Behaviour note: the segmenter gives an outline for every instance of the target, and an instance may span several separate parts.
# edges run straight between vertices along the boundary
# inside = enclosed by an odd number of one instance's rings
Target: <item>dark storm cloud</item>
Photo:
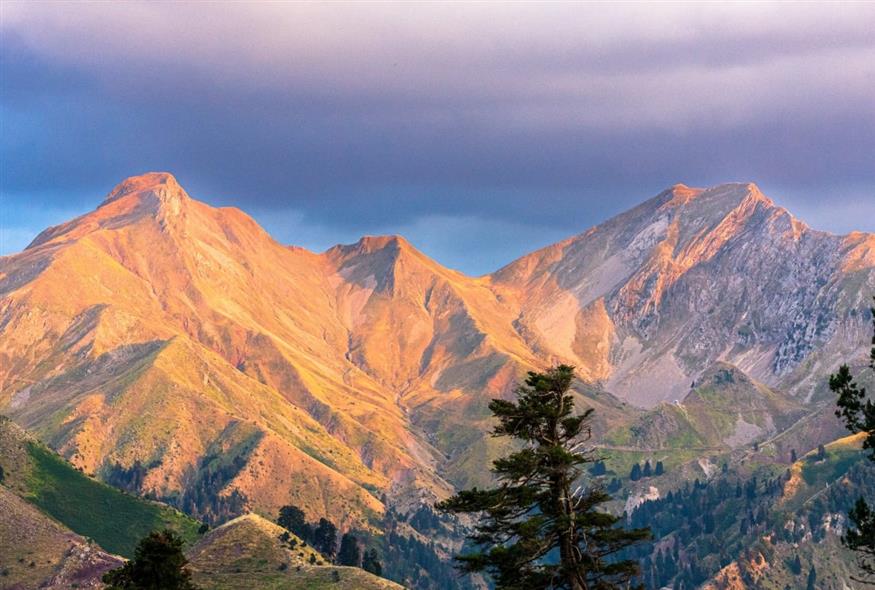
[[[474,272],[486,271],[529,249],[579,231],[679,181],[697,185],[752,179],[778,202],[809,217],[810,224],[836,230],[875,229],[875,37],[875,9],[866,5],[621,5],[313,5],[291,4],[185,6],[164,4],[53,5],[53,9],[4,3],[2,46],[2,171],[4,252],[22,247],[23,236],[73,210],[87,210],[122,177],[148,170],[171,170],[194,196],[219,204],[234,204],[255,214],[279,239],[319,249],[364,233],[400,232],[443,262]],[[841,210],[855,212],[849,220],[830,213]]]

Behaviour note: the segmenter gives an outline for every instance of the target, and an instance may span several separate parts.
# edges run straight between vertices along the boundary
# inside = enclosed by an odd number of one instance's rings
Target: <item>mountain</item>
[[[715,361],[728,361],[761,382],[809,400],[817,381],[843,358],[858,358],[861,344],[868,339],[867,308],[875,291],[875,236],[857,232],[841,237],[813,230],[765,197],[754,184],[727,184],[705,190],[676,185],[631,210],[584,233],[521,258],[492,275],[497,288],[521,294],[520,330],[532,347],[550,357],[574,363],[580,371],[620,397],[643,407],[684,398],[689,383]]]
[[[525,369],[543,365],[512,326],[515,313],[490,287],[489,279],[473,279],[439,266],[399,237],[371,238],[318,255],[278,244],[239,209],[214,209],[189,197],[170,174],[156,173],[128,179],[115,188],[95,211],[41,233],[25,251],[0,262],[0,321],[5,335],[0,347],[0,408],[87,472],[173,503],[200,518],[217,522],[247,506],[271,515],[289,501],[305,507],[312,516],[343,514],[350,523],[367,524],[384,511],[383,493],[399,498],[440,497],[453,488],[439,473],[454,473],[451,454],[470,444],[484,446],[488,398],[508,392]],[[465,465],[456,479],[483,472],[482,465]]]
[[[42,233],[22,252],[0,259],[0,410],[84,471],[131,492],[162,500],[215,525],[250,510],[271,517],[285,503],[302,507],[311,521],[326,516],[346,529],[376,530],[388,508],[408,514],[461,486],[487,482],[489,462],[503,447],[490,435],[489,399],[509,395],[525,372],[563,362],[576,365],[581,380],[573,386],[579,404],[596,407],[596,440],[607,441],[618,475],[658,450],[670,470],[689,462],[691,475],[704,473],[700,456],[747,453],[754,443],[764,443],[757,456],[783,462],[791,448],[801,454],[836,437],[839,427],[828,408],[824,379],[841,359],[861,359],[868,336],[870,294],[875,293],[875,236],[858,232],[839,237],[811,229],[749,184],[727,184],[704,190],[677,185],[593,229],[523,257],[492,274],[475,278],[440,266],[399,236],[366,237],[319,254],[277,243],[248,216],[235,208],[213,208],[190,197],[169,173],[151,173],[124,180],[91,212]]]
[[[87,471],[110,479],[139,465],[146,466],[137,490],[164,498],[209,519],[237,509],[245,496],[270,513],[291,499],[318,514],[345,513],[360,521],[383,510],[380,500],[369,491],[387,488],[394,473],[413,473],[418,464],[410,453],[423,445],[399,426],[404,414],[384,389],[343,357],[350,337],[338,317],[329,265],[323,258],[276,243],[248,217],[235,209],[214,209],[189,198],[169,174],[151,174],[125,181],[93,212],[42,234],[20,255],[3,260],[2,279],[3,368],[3,410]],[[424,485],[439,486],[428,473]]]

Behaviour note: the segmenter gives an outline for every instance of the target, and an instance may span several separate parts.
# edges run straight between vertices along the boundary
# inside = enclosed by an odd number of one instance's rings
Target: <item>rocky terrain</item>
[[[587,376],[622,398],[644,407],[684,398],[690,382],[717,360],[732,363],[751,377],[809,401],[820,378],[842,358],[860,356],[860,343],[868,341],[867,309],[875,288],[875,236],[858,232],[839,237],[812,229],[764,196],[754,184],[728,184],[705,190],[678,185],[591,230],[517,260],[493,275],[495,287],[523,295],[517,326],[532,347],[558,359],[570,360]]]

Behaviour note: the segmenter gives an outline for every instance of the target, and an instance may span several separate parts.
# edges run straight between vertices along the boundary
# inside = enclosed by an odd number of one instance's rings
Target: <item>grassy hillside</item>
[[[733,365],[718,362],[709,367],[693,384],[688,394],[680,402],[660,404],[634,421],[628,429],[618,429],[607,436],[605,441],[610,445],[635,446],[652,449],[696,449],[702,451],[726,450],[738,448],[769,437],[795,423],[806,412],[796,401],[751,379]]]
[[[107,551],[127,557],[131,556],[138,541],[152,530],[166,528],[174,530],[190,543],[197,538],[198,522],[165,505],[134,497],[90,478],[77,470],[60,457],[5,418],[0,418],[0,462],[4,475],[2,485],[80,535],[91,538]]]
[[[102,551],[96,546],[45,515],[36,508],[0,484],[0,588],[14,588],[18,590],[86,588],[102,587],[99,581],[103,573],[120,565],[121,560]]]
[[[246,590],[254,588],[261,590],[281,589],[285,590],[330,588],[336,590],[384,590],[401,589],[398,585],[357,568],[326,565],[322,556],[293,535],[289,535],[288,540],[280,539],[285,530],[254,513],[237,518],[210,532],[188,552],[195,582],[206,590]]]

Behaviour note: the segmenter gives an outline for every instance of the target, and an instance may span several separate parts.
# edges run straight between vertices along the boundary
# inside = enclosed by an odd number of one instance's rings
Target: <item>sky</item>
[[[389,3],[47,3],[4,1],[0,5],[0,255],[20,251],[40,230],[95,208],[114,185],[129,176],[156,170],[171,171],[193,197],[217,205],[234,205],[251,214],[278,240],[317,251],[367,235],[398,233],[441,263],[474,275],[489,272],[532,250],[585,230],[678,182],[698,187],[737,181],[755,181],[765,194],[816,228],[837,232],[875,229],[875,3]]]

